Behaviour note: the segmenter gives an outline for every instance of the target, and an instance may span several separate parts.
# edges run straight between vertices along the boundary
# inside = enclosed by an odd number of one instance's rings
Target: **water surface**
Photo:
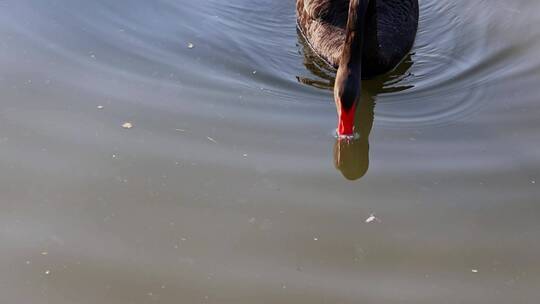
[[[540,192],[540,2],[533,0],[502,1],[422,0],[418,37],[410,56],[392,73],[364,82],[358,125],[360,140],[341,146],[333,137],[336,119],[331,90],[334,73],[309,52],[295,28],[294,0],[156,0],[152,1],[0,0],[0,249],[0,292],[3,303],[238,303],[537,303],[540,280],[539,202]],[[134,124],[132,129],[121,128],[126,121]],[[372,214],[378,219],[365,223]]]

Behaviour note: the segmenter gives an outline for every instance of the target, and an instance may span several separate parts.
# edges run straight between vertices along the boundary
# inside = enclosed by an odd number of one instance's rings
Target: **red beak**
[[[353,135],[354,124],[356,108],[356,105],[354,105],[349,109],[341,109],[341,113],[339,114],[338,133],[339,136],[348,136]]]

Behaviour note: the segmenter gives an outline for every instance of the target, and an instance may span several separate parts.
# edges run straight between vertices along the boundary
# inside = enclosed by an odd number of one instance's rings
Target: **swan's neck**
[[[367,8],[370,0],[350,0],[349,7],[348,19],[346,27],[346,37],[335,82],[334,93],[339,119],[338,128],[338,135],[352,135],[353,131],[356,105],[360,96],[361,79],[362,51],[365,28],[365,21]]]
[[[361,66],[362,50],[364,40],[365,24],[366,14],[369,3],[369,0],[350,0],[348,15],[348,20],[346,26],[346,37],[341,57],[340,64],[352,69],[357,70]]]

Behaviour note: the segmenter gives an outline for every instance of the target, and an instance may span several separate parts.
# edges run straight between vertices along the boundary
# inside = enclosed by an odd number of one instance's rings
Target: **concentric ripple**
[[[487,100],[484,95],[486,77],[478,77],[477,66],[493,66],[495,62],[485,63],[491,59],[488,39],[490,23],[489,18],[493,15],[493,11],[471,7],[476,4],[462,5],[458,3],[434,1],[422,1],[421,6],[421,15],[417,39],[409,57],[390,73],[368,81],[378,88],[364,93],[374,95],[377,103],[376,112],[376,121],[383,126],[415,126],[437,124],[445,124],[462,119],[480,109]],[[312,76],[302,77],[300,82],[323,89],[332,89],[334,74],[332,70],[324,70],[324,65],[304,45],[303,53],[307,59],[306,67],[313,72]],[[497,71],[480,71],[485,75]]]

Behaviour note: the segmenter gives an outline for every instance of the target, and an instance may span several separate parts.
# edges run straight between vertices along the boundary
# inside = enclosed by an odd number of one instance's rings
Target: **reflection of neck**
[[[364,37],[364,22],[369,0],[350,0],[349,7],[348,18],[346,28],[346,38],[340,61],[340,66],[343,65],[348,68],[350,72],[355,72],[360,73],[362,54],[362,49]]]
[[[337,139],[334,145],[334,165],[342,174],[347,180],[356,180],[361,178],[367,173],[369,166],[369,143],[367,138],[359,138],[355,139]]]

